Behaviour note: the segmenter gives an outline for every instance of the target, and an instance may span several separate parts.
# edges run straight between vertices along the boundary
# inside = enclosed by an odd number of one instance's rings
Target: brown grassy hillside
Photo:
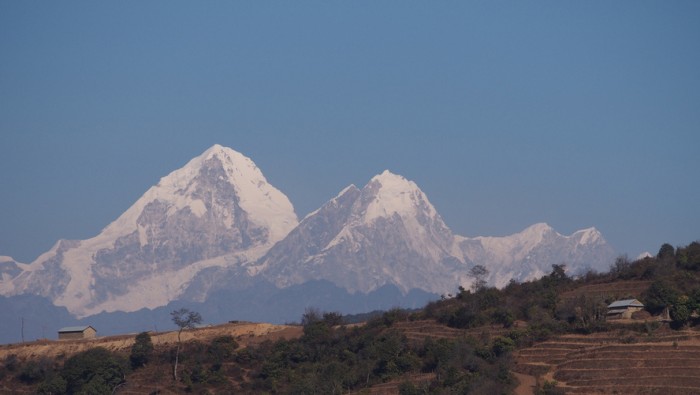
[[[64,340],[56,341],[44,340],[20,344],[0,345],[0,362],[10,360],[19,365],[25,365],[30,362],[52,361],[53,364],[59,364],[74,355],[92,348],[101,347],[127,357],[134,343],[135,335],[121,335],[85,340]],[[181,337],[184,344],[205,343],[222,336],[233,336],[241,347],[257,344],[267,341],[274,341],[284,338],[288,339],[301,337],[302,328],[298,326],[278,325],[259,323],[239,322],[183,331]],[[121,387],[118,394],[147,394],[155,391],[160,394],[184,393],[184,386],[174,384],[172,378],[172,368],[169,361],[155,360],[144,368],[130,373],[126,385]],[[177,342],[177,332],[150,333],[155,350],[154,354],[167,355],[174,347]],[[34,386],[24,384],[11,374],[5,374],[0,383],[0,393],[7,394],[35,393]],[[183,370],[188,367],[184,363]]]
[[[0,361],[4,361],[8,355],[14,354],[22,360],[32,358],[48,357],[53,358],[60,356],[67,357],[94,347],[103,347],[111,351],[128,353],[134,342],[135,334],[129,335],[110,336],[84,340],[42,340],[31,342],[4,345],[0,345]],[[275,340],[282,337],[289,338],[299,337],[301,333],[301,327],[295,326],[260,323],[238,322],[182,331],[181,340],[185,342],[192,340],[208,341],[217,337],[227,335],[233,336],[241,346],[259,343],[266,340]],[[177,332],[159,332],[150,334],[154,346],[166,346],[177,343]]]

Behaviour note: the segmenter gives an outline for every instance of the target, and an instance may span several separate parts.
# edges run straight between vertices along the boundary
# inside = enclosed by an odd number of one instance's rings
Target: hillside
[[[0,360],[5,360],[8,355],[15,355],[21,359],[27,359],[45,357],[53,358],[59,356],[67,357],[94,347],[103,347],[114,352],[129,352],[134,342],[135,334],[130,335],[111,336],[82,340],[42,340],[18,344],[0,345]],[[233,336],[241,346],[246,346],[259,343],[266,340],[276,340],[282,337],[291,338],[300,337],[302,327],[289,325],[277,325],[262,323],[236,322],[183,331],[181,338],[182,342],[195,341],[208,341],[221,336]],[[154,346],[167,346],[177,342],[177,333],[173,331],[150,333]]]
[[[700,303],[700,242],[676,249],[663,245],[657,257],[629,261],[621,256],[607,274],[590,272],[575,279],[567,275],[564,265],[553,265],[551,273],[538,280],[522,283],[512,282],[501,290],[483,285],[469,290],[460,287],[455,295],[447,295],[417,311],[391,310],[375,316],[362,324],[345,325],[341,314],[308,309],[297,326],[242,323],[228,324],[183,332],[181,346],[175,333],[151,333],[149,342],[144,343],[144,335],[128,335],[85,341],[30,343],[0,347],[0,384],[9,393],[162,393],[271,393],[386,394],[509,393],[524,394],[599,393],[666,393],[669,388],[677,394],[700,393],[700,340],[698,308]],[[607,317],[607,305],[618,298],[637,298],[646,306],[629,319],[614,320]],[[176,359],[178,372],[176,381],[173,374]]]
[[[517,351],[514,371],[538,377],[539,383],[556,382],[558,387],[568,394],[630,394],[635,393],[656,394],[697,394],[700,390],[700,331],[662,331],[658,333],[641,334],[636,332],[620,330],[612,333],[604,333],[585,335],[562,335]]]
[[[0,393],[36,393],[36,383],[26,383],[11,374],[16,373],[20,374],[29,367],[44,364],[55,365],[85,351],[100,347],[116,354],[128,357],[137,335],[110,336],[84,340],[59,340],[55,341],[45,340],[20,344],[0,345],[0,361],[4,361],[0,383]],[[219,325],[183,331],[181,335],[182,342],[191,346],[196,343],[209,343],[218,338],[230,336],[242,347],[254,346],[267,341],[298,338],[302,333],[302,328],[298,326],[240,322]],[[118,392],[122,394],[137,393],[141,394],[156,391],[160,393],[179,393],[178,386],[173,384],[172,376],[169,372],[168,361],[164,363],[156,362],[128,376],[127,384]],[[150,333],[154,349],[154,354],[168,355],[171,350],[177,343],[177,331]],[[17,367],[10,367],[11,363]]]

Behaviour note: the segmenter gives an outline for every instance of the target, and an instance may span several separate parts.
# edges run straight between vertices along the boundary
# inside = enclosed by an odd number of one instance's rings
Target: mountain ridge
[[[191,300],[204,301],[215,290],[246,288],[259,276],[281,288],[310,281],[328,280],[350,292],[368,293],[388,284],[396,285],[404,294],[415,288],[435,294],[452,292],[458,285],[469,286],[473,280],[468,271],[477,264],[489,269],[488,283],[502,287],[511,279],[526,280],[548,273],[551,264],[568,263],[572,270],[608,268],[613,252],[596,228],[581,229],[568,236],[561,235],[545,223],[535,224],[516,234],[502,237],[482,236],[470,238],[453,234],[417,183],[386,170],[373,177],[361,189],[351,184],[299,222],[289,198],[268,182],[252,160],[232,149],[216,144],[178,169],[163,177],[128,209],[93,238],[73,241],[61,240],[30,264],[24,264],[7,257],[0,261],[0,294],[8,296],[26,293],[44,296],[78,316],[86,316],[106,311],[131,311],[162,306],[185,296]]]
[[[236,265],[242,261],[255,260],[297,224],[297,217],[287,197],[267,182],[262,173],[251,160],[230,148],[214,145],[181,168],[169,173],[96,236],[82,241],[60,241],[49,251],[38,258],[24,271],[10,281],[4,281],[0,286],[1,294],[32,293],[51,298],[57,305],[68,307],[75,315],[87,315],[105,311],[125,310],[160,306],[176,298],[199,271],[209,266]]]

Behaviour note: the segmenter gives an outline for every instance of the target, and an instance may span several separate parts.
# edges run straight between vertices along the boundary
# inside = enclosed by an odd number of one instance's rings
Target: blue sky
[[[477,2],[331,1],[297,2],[179,2],[175,1],[75,2],[3,1],[0,10],[0,253],[28,263],[59,240],[93,237],[162,177],[216,143],[234,148],[253,159],[271,183],[288,195],[301,218],[351,183],[361,186],[385,168],[413,180],[421,187],[454,232],[465,236],[513,234],[536,222],[547,222],[563,235],[595,225],[619,253],[657,252],[663,242],[681,246],[700,238],[700,3],[696,1]]]

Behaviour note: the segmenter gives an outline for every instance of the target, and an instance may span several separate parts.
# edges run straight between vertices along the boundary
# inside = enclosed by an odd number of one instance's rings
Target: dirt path
[[[534,392],[536,384],[536,380],[534,376],[513,372],[511,373],[516,377],[519,382],[518,386],[515,388],[514,393],[516,395],[534,395]]]

